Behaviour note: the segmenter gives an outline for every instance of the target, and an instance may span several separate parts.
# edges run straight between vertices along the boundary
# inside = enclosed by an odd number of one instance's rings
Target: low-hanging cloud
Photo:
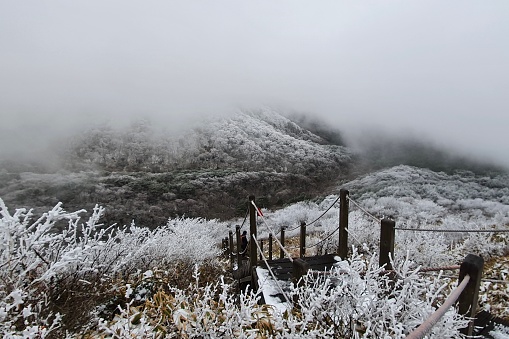
[[[509,145],[505,137],[509,123],[509,101],[505,92],[509,85],[509,45],[506,35],[509,31],[508,4],[503,1],[484,2],[468,1],[385,2],[229,1],[136,1],[126,0],[28,2],[1,2],[0,7],[0,79],[0,151],[36,149],[48,135],[69,134],[77,126],[103,121],[122,124],[137,116],[148,116],[175,131],[206,116],[228,113],[242,107],[255,108],[264,105],[311,113],[346,131],[348,135],[359,135],[366,126],[389,133],[417,134],[456,150],[509,165]]]

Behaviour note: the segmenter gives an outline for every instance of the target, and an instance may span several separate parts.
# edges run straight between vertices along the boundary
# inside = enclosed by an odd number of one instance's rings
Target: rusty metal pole
[[[348,198],[349,194],[349,191],[345,189],[340,189],[340,201],[339,224],[339,237],[338,254],[342,259],[346,259],[348,252],[348,230],[349,202]]]

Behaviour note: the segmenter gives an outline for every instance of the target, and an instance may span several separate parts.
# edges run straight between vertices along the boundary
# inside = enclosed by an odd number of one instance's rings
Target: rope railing
[[[505,230],[499,230],[501,229],[496,230],[480,229],[478,230],[468,229],[424,229],[404,228],[396,227],[395,230],[405,231],[426,232],[441,232],[462,233],[494,233],[509,232],[509,229]]]
[[[288,297],[283,289],[280,285],[268,263],[266,258],[261,249],[255,236],[253,234],[253,238],[256,245],[261,254],[263,260],[269,272],[278,288],[283,295],[287,303],[291,304]]]
[[[482,282],[496,283],[505,284],[509,284],[509,281],[507,280],[499,280],[486,278],[482,278],[481,281]],[[457,278],[457,276],[442,274],[441,276],[442,278],[455,279]],[[417,273],[435,273],[435,271],[420,271]]]
[[[340,196],[338,196],[338,198],[324,211],[321,215],[311,222],[306,224],[306,226],[309,226],[313,224],[325,216],[325,215],[336,203],[340,201]],[[300,225],[293,228],[289,229],[286,230],[290,232],[300,228]]]
[[[281,243],[277,238],[274,231],[273,230],[266,221],[263,215],[260,215],[265,225],[269,231],[269,233],[272,233],[273,237],[273,238],[279,246],[287,256],[292,263],[293,261],[293,259],[290,254],[284,247]],[[256,211],[258,211],[259,210],[254,201],[251,201],[252,205],[254,206]],[[258,245],[257,243],[257,247],[259,247]]]
[[[338,201],[339,203],[340,198],[339,195],[338,197],[323,213],[317,218],[311,222],[306,225],[307,226],[309,226],[313,224],[322,218]]]
[[[424,322],[405,338],[410,339],[420,339],[425,337],[425,336],[438,321],[444,316],[447,311],[458,299],[470,280],[470,275],[467,274],[459,285],[453,291],[441,306]]]
[[[361,246],[361,248],[365,245],[363,244],[353,235],[354,234],[350,232],[349,228],[345,228],[345,229],[348,234],[348,235],[352,236],[352,238],[356,241],[354,242],[358,242],[356,243]]]
[[[448,271],[456,270],[460,269],[460,265],[449,265],[451,266],[432,267],[420,268],[417,271],[417,273],[438,272],[441,271]],[[384,270],[379,273],[382,275],[397,272],[394,270]]]
[[[243,221],[241,227],[240,225],[240,229],[241,231],[246,221],[249,214],[249,207],[246,212],[245,217]]]
[[[368,216],[372,218],[377,222],[381,222],[381,219],[376,217],[368,211],[365,209],[359,204],[354,200],[352,199],[348,196],[348,200],[351,202],[358,208],[362,211]]]
[[[327,240],[333,235],[341,228],[339,227],[337,227],[334,231],[330,233],[323,239],[319,241],[313,245],[309,246],[307,246],[304,248],[309,249],[315,247],[319,245]]]

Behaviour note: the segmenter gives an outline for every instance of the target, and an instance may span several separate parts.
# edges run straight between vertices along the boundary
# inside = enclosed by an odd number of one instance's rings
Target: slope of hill
[[[419,219],[419,216],[424,216],[429,221],[440,219],[448,215],[463,215],[467,220],[482,216],[488,218],[503,217],[509,222],[509,174],[477,175],[468,171],[464,171],[448,174],[415,167],[401,165],[369,174],[348,183],[344,186],[352,191],[352,198],[361,200],[375,212],[384,215],[389,216]]]
[[[244,213],[245,196],[257,194],[260,205],[266,207],[275,207],[323,194],[336,181],[348,175],[354,158],[352,154],[346,147],[330,144],[323,138],[301,127],[294,122],[272,110],[265,109],[252,112],[239,112],[233,116],[210,121],[202,126],[183,131],[178,135],[164,134],[148,121],[140,121],[123,130],[104,125],[87,130],[75,137],[61,154],[63,169],[56,173],[14,173],[5,169],[0,179],[0,195],[8,205],[23,206],[34,206],[43,212],[60,200],[69,208],[91,208],[97,203],[107,207],[106,222],[130,223],[133,218],[141,225],[152,227],[164,224],[167,218],[179,215],[227,219]]]

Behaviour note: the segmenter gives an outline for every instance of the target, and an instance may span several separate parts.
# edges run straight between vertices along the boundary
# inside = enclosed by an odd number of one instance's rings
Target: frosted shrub
[[[297,294],[300,316],[306,325],[314,327],[329,328],[333,332],[328,334],[337,337],[362,338],[377,338],[382,337],[403,338],[419,325],[435,311],[434,305],[442,299],[442,291],[446,285],[440,283],[439,277],[424,277],[417,274],[417,269],[413,263],[408,260],[402,260],[394,264],[397,279],[392,281],[388,275],[380,275],[380,270],[372,257],[368,262],[354,250],[352,258],[342,262],[327,274],[313,275],[309,274],[304,278],[306,286],[293,291]],[[433,336],[445,338],[458,336],[458,328],[464,327],[466,323],[452,308],[432,330]]]
[[[21,209],[11,215],[1,199],[0,201],[1,216],[0,223],[0,333],[4,336],[44,337],[53,332],[60,331],[59,325],[70,331],[80,330],[90,319],[90,310],[112,298],[123,279],[128,280],[130,276],[156,268],[165,269],[181,281],[188,277],[187,273],[194,263],[205,263],[210,266],[216,265],[218,250],[210,229],[213,223],[200,219],[170,219],[166,225],[152,231],[132,225],[128,228],[106,228],[98,222],[105,210],[97,205],[87,222],[80,223],[80,215],[83,211],[68,213],[63,210],[60,204],[33,222],[31,212]],[[67,228],[60,232],[56,232],[56,224],[67,223]]]
[[[381,269],[372,260],[368,261],[354,251],[352,258],[342,262],[326,274],[307,274],[301,287],[289,286],[287,292],[295,302],[295,308],[281,312],[266,305],[258,305],[258,296],[251,292],[242,293],[237,301],[229,287],[222,279],[213,284],[200,285],[197,269],[194,274],[195,281],[185,290],[161,284],[165,279],[162,272],[143,278],[147,281],[159,281],[160,289],[143,303],[133,307],[135,297],[120,309],[120,314],[110,322],[102,320],[97,334],[123,338],[133,336],[199,338],[203,337],[248,338],[270,337],[275,338],[376,338],[380,337],[403,338],[433,313],[443,299],[443,291],[446,285],[440,282],[440,278],[418,276],[416,264],[404,259],[394,263],[397,278],[393,280],[387,275],[381,275]],[[459,337],[458,328],[464,327],[466,323],[452,308],[431,331],[430,336],[444,338]]]

